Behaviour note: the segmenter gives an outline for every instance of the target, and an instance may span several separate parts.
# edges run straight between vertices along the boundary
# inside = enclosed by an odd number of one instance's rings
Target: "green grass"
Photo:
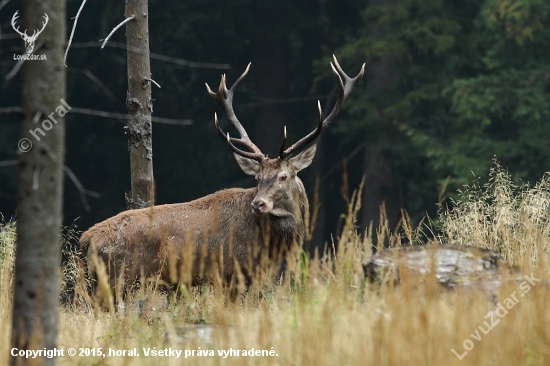
[[[206,284],[200,288],[180,289],[177,300],[173,294],[164,294],[152,288],[142,290],[127,304],[125,312],[104,311],[84,294],[77,296],[75,306],[64,307],[61,314],[59,347],[80,349],[101,348],[104,354],[110,349],[137,350],[141,357],[64,356],[58,359],[58,365],[421,365],[550,365],[550,323],[547,256],[550,226],[548,220],[550,182],[547,175],[533,188],[515,186],[503,170],[496,166],[488,185],[466,187],[453,210],[442,210],[438,219],[440,239],[481,246],[500,251],[509,262],[521,265],[524,272],[542,280],[524,294],[515,283],[504,284],[495,300],[489,294],[475,290],[448,291],[439,289],[432,280],[420,285],[406,281],[398,286],[383,287],[363,281],[362,264],[368,261],[375,237],[377,242],[418,241],[422,228],[413,228],[405,216],[397,230],[390,230],[385,221],[379,229],[357,234],[353,222],[358,210],[359,197],[354,196],[350,203],[341,237],[333,239],[338,243],[324,258],[307,259],[297,251],[288,262],[295,281],[284,281],[280,284],[263,283],[235,302],[228,301],[220,289]],[[0,247],[2,258],[1,294],[11,294],[10,271],[15,240],[14,225],[10,223],[0,227]],[[481,342],[472,338],[479,326],[483,326],[487,313],[515,291],[519,301],[487,335],[479,331]],[[0,303],[0,364],[6,364],[9,351],[10,296],[4,295]],[[220,350],[274,350],[277,356],[217,356]],[[160,349],[182,350],[182,357],[145,357],[143,347]],[[474,346],[460,361],[451,350],[463,355],[464,341],[469,339]],[[76,266],[66,273],[72,277],[80,272]],[[196,354],[184,359],[185,351]],[[208,355],[197,356],[199,350]]]

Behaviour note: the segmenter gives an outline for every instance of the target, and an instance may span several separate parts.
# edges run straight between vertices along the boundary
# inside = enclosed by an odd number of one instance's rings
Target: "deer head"
[[[11,24],[14,30],[21,36],[24,41],[27,54],[31,54],[33,52],[35,44],[37,38],[42,32],[45,28],[48,22],[49,18],[47,14],[44,15],[45,22],[41,23],[43,24],[42,28],[38,31],[34,29],[32,36],[27,36],[27,29],[23,32],[19,31],[19,26],[16,27],[16,20],[19,18],[18,11],[16,11],[12,18]]]
[[[255,176],[258,183],[257,194],[251,204],[252,211],[260,215],[268,214],[279,217],[293,216],[295,212],[295,195],[299,189],[303,190],[303,186],[297,175],[299,171],[309,166],[314,158],[316,147],[314,143],[321,133],[336,117],[341,109],[344,101],[357,83],[363,77],[365,65],[363,65],[358,75],[354,78],[347,76],[340,66],[335,56],[333,56],[334,64],[331,62],[332,71],[335,76],[338,86],[338,97],[335,105],[329,115],[324,120],[320,102],[318,101],[319,118],[317,128],[291,146],[286,149],[286,126],[277,158],[272,159],[262,152],[250,139],[247,133],[235,115],[232,104],[235,90],[249,71],[250,64],[229,90],[226,85],[226,76],[222,75],[220,85],[215,94],[206,83],[207,91],[218,103],[222,107],[230,122],[238,131],[240,138],[234,138],[222,131],[219,125],[217,116],[215,113],[215,125],[219,134],[230,146],[241,169],[247,174]],[[239,145],[248,151],[242,150],[234,145]],[[305,149],[302,153],[298,152]]]

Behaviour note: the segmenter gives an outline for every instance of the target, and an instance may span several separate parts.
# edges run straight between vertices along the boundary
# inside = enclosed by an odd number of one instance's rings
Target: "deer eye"
[[[289,176],[285,174],[281,176],[280,175],[279,180],[284,182],[285,181],[286,181],[288,177]]]

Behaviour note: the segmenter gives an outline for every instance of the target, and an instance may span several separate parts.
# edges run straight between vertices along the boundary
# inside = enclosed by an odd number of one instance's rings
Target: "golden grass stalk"
[[[550,365],[550,313],[547,309],[550,298],[547,276],[548,215],[550,178],[546,175],[534,188],[516,187],[498,166],[492,171],[489,185],[466,187],[455,207],[442,213],[440,235],[451,240],[499,250],[508,261],[524,264],[523,270],[533,282],[506,282],[495,295],[469,288],[453,292],[438,288],[433,280],[420,285],[414,276],[404,276],[400,286],[382,286],[364,282],[362,265],[370,258],[374,231],[371,227],[365,234],[356,232],[355,221],[361,200],[357,192],[351,195],[342,231],[332,250],[310,258],[295,250],[289,259],[288,270],[291,274],[280,281],[272,281],[269,274],[259,273],[250,290],[233,302],[229,301],[221,285],[215,283],[192,287],[183,284],[171,292],[162,291],[150,280],[129,298],[124,309],[108,312],[99,310],[98,300],[84,294],[71,306],[64,306],[61,314],[59,347],[65,349],[65,356],[58,359],[60,365],[394,365]],[[0,315],[0,364],[8,363],[11,304],[11,269],[13,254],[2,255]],[[399,230],[391,232],[386,220],[376,229],[377,239],[397,246],[404,242],[418,242],[422,234],[404,214]],[[15,240],[13,224],[4,224],[0,229],[0,253],[13,253]],[[87,288],[79,270],[70,270],[66,273],[78,273],[77,289]],[[152,356],[152,350],[172,352],[171,356]],[[66,355],[69,348],[76,349],[76,356]],[[519,300],[512,305],[506,301],[514,297]],[[498,307],[508,303],[506,314]],[[264,356],[252,356],[258,350]]]

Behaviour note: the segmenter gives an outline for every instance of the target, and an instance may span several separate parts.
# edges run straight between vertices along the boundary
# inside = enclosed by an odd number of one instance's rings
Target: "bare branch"
[[[4,0],[0,2],[0,10],[7,4],[10,0]],[[0,28],[0,41],[3,37],[2,36],[1,25]]]
[[[127,120],[127,114],[121,113],[112,112],[108,112],[84,108],[71,107],[71,113],[90,115],[101,117],[108,118],[123,120]],[[152,116],[150,120],[154,123],[159,123],[173,125],[185,126],[193,124],[193,120],[187,119],[182,120],[166,118]],[[0,114],[21,113],[22,110],[21,107],[16,106],[10,107],[0,108]]]
[[[81,183],[76,176],[69,167],[61,163],[55,155],[50,149],[44,146],[45,150],[52,161],[63,169],[63,170],[69,177],[80,193],[81,200],[86,211],[86,212],[90,212],[91,210],[86,198],[86,195],[96,198],[100,197],[99,193],[85,189]]]
[[[4,40],[11,39],[19,39],[21,38],[18,34],[14,33],[9,33],[7,34],[3,34],[1,38],[2,39],[6,39]],[[18,47],[18,49],[21,49],[21,47]]]
[[[71,112],[102,117],[119,119],[122,120],[127,120],[127,114],[111,112],[107,112],[96,110],[75,107],[71,107]],[[159,123],[184,126],[193,124],[193,121],[188,119],[182,120],[173,119],[157,117],[151,116],[151,121],[155,123]]]
[[[223,69],[231,69],[231,65],[227,64],[208,63],[204,63],[185,60],[167,56],[162,55],[153,53],[150,53],[150,58],[172,63],[179,65],[197,68]]]
[[[0,167],[10,166],[14,166],[18,164],[18,160],[7,160],[5,161],[0,161]]]
[[[175,64],[183,66],[198,68],[223,69],[231,69],[231,64],[204,63],[191,61],[158,54],[154,53],[149,53],[150,58]],[[96,47],[101,43],[97,42],[84,42],[80,43],[75,43],[71,46],[74,48],[89,48]],[[111,42],[105,46],[126,50],[128,50],[126,44],[118,42]],[[138,49],[130,48],[130,51],[140,54],[144,52]]]
[[[37,110],[32,120],[33,124],[39,123],[38,122],[42,115],[42,111],[39,110],[38,112]]]
[[[19,59],[10,72],[4,76],[4,80],[7,81],[14,77],[17,73],[26,59],[22,58],[20,59]]]
[[[107,88],[107,86],[92,73],[88,70],[87,69],[83,70],[84,74],[97,85],[107,94],[110,99],[115,100],[116,100],[116,98],[112,92]]]
[[[134,19],[135,19],[135,15],[133,15],[127,18],[115,27],[104,40],[102,45],[101,48],[102,50],[108,41],[111,36],[121,27],[126,23]]]
[[[160,89],[161,87],[157,82],[152,79],[148,78],[144,78],[144,80],[148,81],[154,84]]]
[[[48,4],[49,3],[45,1],[41,1],[40,3],[40,7],[46,12],[44,13],[50,14],[55,21],[58,22],[60,21],[60,17],[58,15]],[[63,21],[65,21],[65,19],[63,16]]]
[[[101,89],[105,92],[110,99],[115,100],[117,99],[114,95],[105,84],[92,73],[87,69],[75,69],[69,68],[68,71],[71,72],[75,72],[82,73],[85,75]]]
[[[67,46],[64,57],[64,63],[67,68],[66,60],[69,49],[71,45],[76,27],[78,20],[80,14],[87,0],[83,0],[83,1],[74,19],[75,19],[71,32],[71,33]]]
[[[8,107],[0,108],[0,114],[7,114],[16,113],[20,113],[22,109],[18,106],[14,106],[12,107]]]
[[[7,6],[7,2],[8,4],[10,0],[4,0],[0,2],[0,11],[6,4]]]

